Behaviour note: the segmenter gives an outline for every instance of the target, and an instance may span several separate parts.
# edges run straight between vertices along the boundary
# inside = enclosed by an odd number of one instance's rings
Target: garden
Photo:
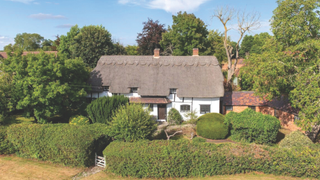
[[[320,145],[312,142],[309,138],[299,131],[295,131],[287,135],[279,142],[277,140],[280,127],[280,123],[278,119],[272,116],[259,113],[249,109],[240,113],[230,112],[226,116],[215,113],[210,113],[203,115],[198,118],[193,116],[190,121],[183,121],[179,112],[173,108],[169,112],[168,123],[160,129],[156,122],[147,109],[140,104],[130,104],[125,96],[101,97],[88,104],[83,115],[70,116],[69,123],[58,123],[44,124],[34,123],[27,119],[19,120],[20,116],[9,116],[1,121],[2,125],[0,129],[0,151],[1,155],[15,154],[19,157],[36,159],[78,168],[94,166],[95,153],[102,155],[106,158],[107,166],[105,172],[124,177],[147,178],[161,178],[202,177],[260,172],[266,174],[299,177],[320,178]],[[225,139],[227,138],[235,143],[224,143],[218,144],[205,142],[209,139]]]

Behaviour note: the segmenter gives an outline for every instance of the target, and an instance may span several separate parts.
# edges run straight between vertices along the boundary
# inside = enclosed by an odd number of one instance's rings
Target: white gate
[[[101,156],[97,156],[96,152],[95,154],[95,166],[97,166],[105,168],[106,166],[106,164],[105,157]]]

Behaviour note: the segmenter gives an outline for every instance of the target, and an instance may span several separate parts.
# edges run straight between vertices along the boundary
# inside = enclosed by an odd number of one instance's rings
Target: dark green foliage
[[[168,122],[172,124],[177,124],[177,125],[181,124],[183,120],[181,115],[177,109],[173,108],[171,108],[168,114]]]
[[[309,147],[313,145],[313,143],[306,135],[299,131],[294,131],[288,135],[279,143],[279,147],[289,148],[300,147],[300,148],[305,146],[309,146]]]
[[[217,145],[209,143],[192,143],[186,140],[168,141],[157,141],[139,141],[134,143],[112,142],[103,152],[107,162],[107,169],[118,175],[142,178],[169,178],[192,177],[235,174],[252,172],[256,171],[268,174],[302,177],[320,178],[320,156],[319,147],[305,148],[299,151],[287,149],[280,149],[276,147],[271,147],[261,146],[253,144],[249,145],[232,143]]]
[[[192,139],[192,142],[195,143],[202,143],[206,142],[206,139],[198,137],[196,137]]]
[[[113,138],[117,140],[122,140],[128,142],[136,141],[140,139],[144,139],[151,138],[152,135],[157,128],[156,122],[150,114],[148,110],[143,108],[142,104],[128,104],[128,102],[125,106],[121,106],[115,113],[113,117],[108,130],[108,135]]]
[[[113,96],[111,97],[102,97],[97,99],[93,101],[87,106],[86,111],[87,112],[89,117],[93,123],[105,123],[110,122],[113,114],[117,109],[119,106],[124,105],[129,102],[129,99],[127,97],[121,96]]]
[[[277,134],[280,128],[280,121],[276,118],[272,116],[268,115],[264,115],[260,112],[256,112],[249,108],[248,108],[240,113],[231,112],[226,115],[225,121],[231,128],[231,138],[236,141],[240,141],[253,142],[260,144],[268,144],[276,142]]]
[[[229,131],[228,125],[224,124],[224,117],[222,114],[216,113],[208,113],[198,118],[198,122],[197,120],[197,134],[205,138],[214,139],[224,139],[228,135]]]
[[[0,126],[0,154],[11,154],[15,152],[15,149],[13,145],[8,141],[7,136],[7,126]]]
[[[94,165],[94,159],[96,151],[99,155],[111,140],[105,135],[106,125],[98,124],[79,126],[64,124],[47,124],[43,125],[39,124],[28,124],[30,125],[16,124],[18,125],[13,125],[8,128],[8,139],[14,146],[17,150],[17,154],[23,157],[35,158],[73,166],[90,166]]]

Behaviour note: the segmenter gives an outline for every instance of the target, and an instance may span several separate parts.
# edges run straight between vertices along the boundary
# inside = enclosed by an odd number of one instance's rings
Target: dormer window
[[[176,88],[171,88],[170,90],[170,94],[176,94],[177,90]]]
[[[138,88],[134,87],[130,88],[130,93],[137,93]]]
[[[109,91],[109,86],[102,86],[104,92],[105,91]]]

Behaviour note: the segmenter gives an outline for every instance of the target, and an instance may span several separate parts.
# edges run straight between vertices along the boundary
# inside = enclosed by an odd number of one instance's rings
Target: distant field
[[[44,162],[36,160],[25,159],[14,156],[0,156],[0,180],[22,180],[26,179],[33,180],[62,180],[71,179],[77,174],[86,170],[86,168],[73,168],[51,163],[49,162]],[[248,174],[233,175],[221,176],[217,176],[201,178],[181,178],[184,180],[258,180],[300,180],[300,178],[296,178],[281,176],[267,175],[259,173],[252,173]],[[82,180],[142,180],[135,178],[124,178],[110,174],[110,173],[101,172],[81,179]],[[170,180],[174,180],[171,177]]]

